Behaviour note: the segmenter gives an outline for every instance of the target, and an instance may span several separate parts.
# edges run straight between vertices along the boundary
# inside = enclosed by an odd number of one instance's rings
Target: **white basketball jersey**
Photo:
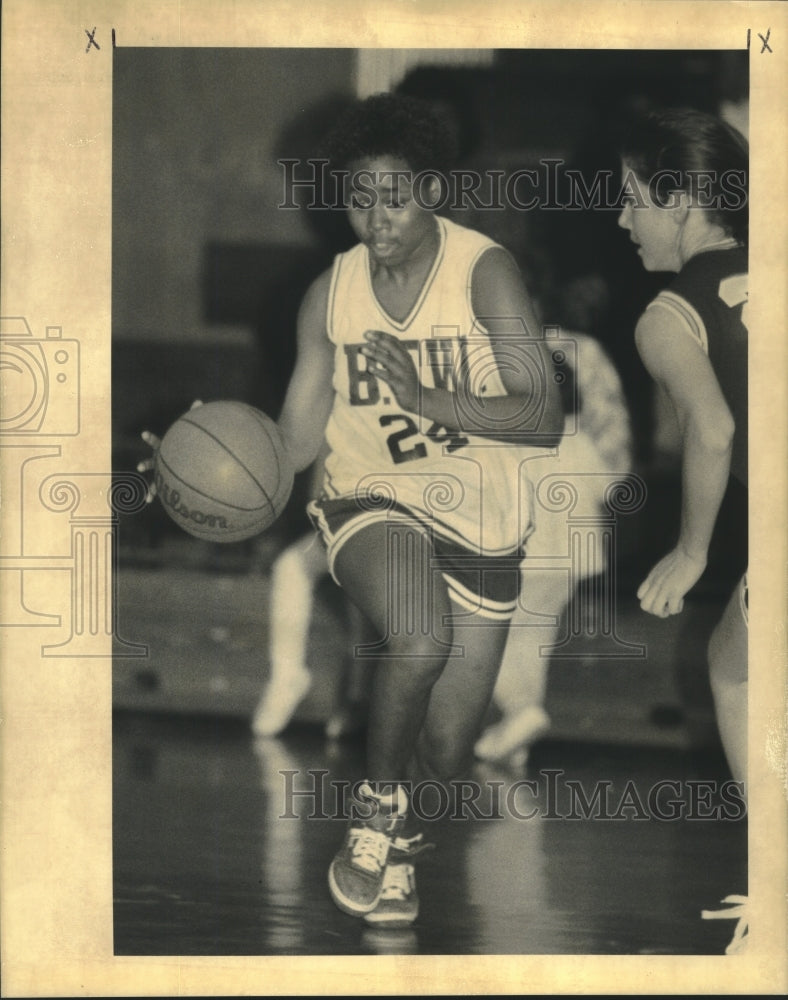
[[[402,504],[426,517],[438,533],[488,556],[516,551],[531,529],[531,489],[524,468],[529,457],[544,454],[544,449],[527,448],[450,430],[400,408],[390,388],[370,371],[362,350],[366,330],[386,331],[404,343],[414,359],[422,385],[454,391],[460,379],[466,379],[475,398],[506,396],[487,332],[474,317],[471,299],[471,279],[475,263],[486,249],[497,245],[483,235],[436,216],[441,240],[434,262],[412,311],[401,322],[391,317],[379,303],[373,289],[367,249],[362,243],[336,258],[331,281],[327,321],[328,336],[335,346],[334,383],[335,399],[325,435],[329,447],[323,493],[328,498],[376,496]]]

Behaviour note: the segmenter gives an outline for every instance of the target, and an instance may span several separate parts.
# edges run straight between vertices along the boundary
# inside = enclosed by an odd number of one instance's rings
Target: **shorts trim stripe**
[[[307,512],[325,544],[329,568],[332,578],[339,584],[335,570],[336,559],[341,548],[360,531],[373,524],[405,524],[422,531],[431,539],[434,553],[434,570],[440,573],[451,599],[463,609],[496,621],[508,621],[516,610],[520,590],[523,550],[492,556],[479,553],[442,535],[438,526],[432,525],[407,507],[386,505],[372,510],[363,510],[357,498],[344,497],[336,499],[323,498],[308,505]]]
[[[459,547],[468,552],[487,558],[507,557],[511,555],[511,548],[481,548],[461,532],[443,520],[416,507],[399,503],[395,501],[368,512],[383,520],[406,519],[415,521],[427,532],[443,539],[448,543]],[[338,493],[332,483],[326,482],[327,499],[338,502],[355,502],[359,510],[359,516],[366,515],[360,505],[366,497],[350,498],[345,494]],[[533,533],[534,528],[531,524],[522,542]]]
[[[315,522],[325,542],[328,560],[329,570],[333,579],[339,584],[334,573],[334,565],[336,554],[343,544],[365,527],[380,521],[380,511],[370,511],[366,513],[360,513],[350,521],[340,527],[336,532],[332,531],[320,506],[316,502],[311,502],[306,509]],[[403,521],[408,520],[404,515],[400,515],[396,518]]]
[[[478,614],[488,619],[505,622],[511,619],[517,606],[517,601],[497,602],[489,598],[477,594],[464,587],[460,582],[444,572],[442,576],[447,585],[449,596],[457,604],[472,613]]]

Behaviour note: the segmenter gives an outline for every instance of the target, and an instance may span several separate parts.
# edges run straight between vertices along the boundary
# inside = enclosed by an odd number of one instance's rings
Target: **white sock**
[[[388,783],[380,783],[380,787],[384,789],[390,789],[390,791],[378,793],[373,790],[373,785],[369,785],[371,792],[384,808],[390,811],[400,814],[405,814],[408,808],[409,802],[408,796],[405,790],[404,786],[398,784],[393,786]]]

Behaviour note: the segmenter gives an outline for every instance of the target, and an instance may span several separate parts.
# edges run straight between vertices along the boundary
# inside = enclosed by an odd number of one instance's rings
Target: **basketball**
[[[241,541],[264,531],[279,517],[291,494],[294,472],[277,426],[266,414],[244,403],[233,401],[216,401],[197,406],[179,418],[164,435],[155,458],[156,493],[169,516],[188,533],[198,538],[220,543]]]

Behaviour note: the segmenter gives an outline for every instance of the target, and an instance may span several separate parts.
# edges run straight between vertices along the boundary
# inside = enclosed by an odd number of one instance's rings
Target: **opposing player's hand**
[[[161,439],[152,432],[146,430],[141,432],[141,439],[152,449],[152,454],[139,462],[136,467],[138,472],[145,474],[154,470],[156,461],[156,455],[161,444]],[[148,486],[148,490],[145,499],[147,503],[151,503],[157,494],[155,482],[152,478]],[[202,400],[196,400],[190,405],[190,410],[202,405]]]
[[[419,379],[417,369],[409,352],[394,336],[381,331],[368,331],[364,334],[367,342],[361,351],[370,361],[370,371],[389,385],[399,405],[406,411],[415,412],[419,404]]]
[[[676,548],[656,564],[639,588],[637,594],[642,610],[662,618],[679,613],[683,610],[685,596],[702,575],[706,565],[705,559],[690,556],[680,549]]]

